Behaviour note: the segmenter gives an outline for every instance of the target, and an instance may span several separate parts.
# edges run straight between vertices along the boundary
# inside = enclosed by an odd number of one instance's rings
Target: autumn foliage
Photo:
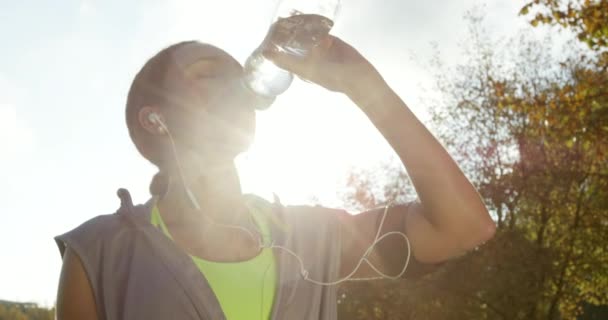
[[[549,0],[534,0],[523,7],[520,12],[521,15],[531,15],[531,11],[535,11],[531,24],[535,26],[542,24],[558,25],[572,30],[577,33],[578,39],[586,43],[594,50],[600,50],[608,47],[608,0],[600,0],[569,1]]]
[[[608,305],[608,161],[608,78],[606,53],[608,33],[608,2],[604,0],[565,4],[555,1],[535,1],[521,9],[524,15],[533,9],[539,11],[531,23],[559,24],[577,31],[579,36],[556,53],[551,39],[537,40],[525,32],[518,38],[502,41],[487,38],[481,16],[470,14],[471,37],[466,46],[468,60],[452,69],[436,63],[437,88],[444,94],[433,109],[434,131],[477,187],[498,226],[495,238],[464,257],[451,261],[438,271],[421,279],[369,284],[351,284],[342,288],[340,308],[343,319],[583,319],[591,316],[589,310],[595,306]],[[361,179],[350,179],[356,198],[367,200],[367,205],[378,205],[394,197],[407,198],[407,194],[383,191],[369,196],[360,190],[369,187],[370,176],[379,176],[378,172],[359,174]],[[404,185],[405,173],[395,174],[394,169],[385,172]],[[580,38],[584,46],[577,45]]]

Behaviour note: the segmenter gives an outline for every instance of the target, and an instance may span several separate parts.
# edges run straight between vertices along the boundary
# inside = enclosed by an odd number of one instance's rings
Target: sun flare
[[[271,199],[273,192],[289,202],[310,202],[310,198],[335,200],[338,188],[343,187],[343,178],[352,166],[364,166],[386,157],[386,144],[360,111],[343,95],[328,91],[315,85],[296,80],[292,86],[269,110],[258,113],[256,138],[249,151],[237,159],[240,174],[244,192],[252,192]]]

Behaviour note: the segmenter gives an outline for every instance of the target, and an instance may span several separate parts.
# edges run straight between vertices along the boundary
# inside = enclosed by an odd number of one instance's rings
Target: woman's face
[[[210,161],[215,160],[220,161],[231,160],[237,155],[247,149],[253,140],[255,129],[255,96],[241,84],[242,68],[238,61],[222,50],[210,45],[198,43],[188,43],[175,50],[172,55],[173,62],[172,66],[168,72],[167,81],[171,81],[168,85],[170,92],[177,93],[172,95],[171,108],[166,116],[173,136],[180,142],[185,144],[199,155]]]

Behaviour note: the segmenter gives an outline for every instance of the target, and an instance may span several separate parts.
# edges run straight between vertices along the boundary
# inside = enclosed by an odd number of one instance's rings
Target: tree
[[[508,45],[517,51],[509,63],[501,62],[490,45],[481,41],[474,43],[470,62],[460,70],[457,80],[442,85],[450,97],[449,103],[457,108],[448,107],[436,113],[436,120],[445,125],[442,137],[455,147],[455,151],[470,168],[476,168],[478,188],[497,220],[501,234],[497,241],[510,234],[522,234],[527,244],[514,257],[518,264],[508,268],[525,268],[524,278],[530,286],[517,286],[496,294],[511,300],[503,306],[513,310],[516,305],[517,314],[510,314],[508,318],[542,319],[573,318],[579,313],[583,302],[598,304],[607,302],[601,292],[606,292],[608,272],[606,268],[607,256],[603,248],[607,242],[608,208],[607,204],[608,168],[606,154],[608,147],[608,77],[597,56],[589,57],[588,53],[574,52],[560,63],[548,54],[550,48],[521,38],[518,43]],[[453,129],[465,126],[467,135]],[[532,265],[518,265],[527,261]]]
[[[575,319],[582,311],[582,305],[608,304],[608,256],[605,245],[608,241],[608,94],[608,76],[602,63],[601,52],[567,49],[568,56],[554,57],[550,55],[551,40],[532,40],[525,35],[505,42],[497,42],[484,37],[483,23],[479,15],[471,14],[471,40],[468,44],[467,61],[450,71],[439,63],[437,69],[438,89],[445,95],[434,112],[435,131],[478,189],[498,225],[497,234],[492,241],[462,258],[450,262],[437,272],[415,282],[405,281],[345,286],[339,309],[345,318],[364,319]],[[370,194],[370,178],[350,179],[352,198],[366,206],[378,205],[389,198],[386,190]],[[397,174],[395,185],[404,185],[405,175]],[[393,190],[391,197],[404,197]]]

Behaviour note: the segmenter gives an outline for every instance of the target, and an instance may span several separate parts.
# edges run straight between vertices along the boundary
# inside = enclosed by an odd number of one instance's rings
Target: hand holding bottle
[[[321,40],[325,38],[332,28],[340,7],[340,0],[279,0],[278,8],[265,39],[257,49],[250,55],[244,66],[243,84],[253,92],[260,100],[266,102],[255,107],[261,111],[271,105],[276,97],[285,91],[291,84],[293,77],[292,73],[287,70],[281,68],[265,57],[264,52],[270,50],[275,50],[294,57],[303,58],[307,57],[313,48],[319,46]]]
[[[334,36],[328,34],[317,46],[314,46],[310,53],[303,57],[298,56],[269,47],[263,53],[265,57],[273,62],[279,67],[289,71],[308,81],[310,81],[322,86],[329,90],[343,93],[350,95],[359,91],[369,89],[369,86],[374,84],[378,81],[382,81],[382,78],[373,65],[354,48],[342,40]]]

